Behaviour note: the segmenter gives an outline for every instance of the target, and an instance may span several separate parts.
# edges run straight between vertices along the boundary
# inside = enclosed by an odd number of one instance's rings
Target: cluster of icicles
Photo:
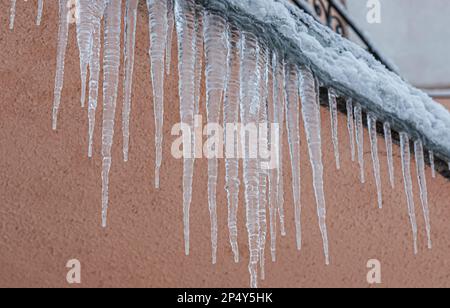
[[[223,107],[223,123],[253,123],[262,124],[276,123],[286,125],[291,161],[297,248],[302,248],[300,173],[300,124],[302,115],[313,175],[314,190],[326,264],[330,264],[327,231],[321,141],[320,101],[319,96],[320,82],[308,67],[290,64],[283,56],[271,51],[251,33],[242,32],[227,21],[224,17],[213,15],[191,0],[147,0],[150,32],[150,54],[156,129],[156,160],[155,185],[159,188],[159,171],[162,159],[162,131],[164,115],[164,83],[166,74],[170,74],[171,44],[175,27],[178,40],[179,89],[181,121],[193,129],[195,116],[199,111],[201,79],[204,71],[207,91],[206,106],[208,123],[219,123]],[[78,0],[76,21],[82,83],[81,106],[85,105],[86,88],[88,83],[89,145],[88,153],[91,158],[99,85],[102,19],[104,23],[102,154],[103,158],[102,185],[102,225],[106,227],[108,203],[108,188],[121,55],[122,0]],[[280,129],[275,136],[259,136],[271,147],[276,146],[278,168],[268,170],[261,168],[261,159],[246,158],[243,162],[243,172],[248,239],[249,239],[251,286],[256,288],[258,273],[264,279],[265,248],[268,228],[270,232],[270,246],[272,261],[276,259],[277,222],[280,223],[281,234],[285,236],[282,143],[284,129]],[[125,20],[123,127],[123,160],[128,161],[129,125],[138,0],[126,0]],[[228,221],[230,240],[235,261],[239,262],[237,223],[240,184],[238,159],[226,159],[226,188],[228,195]],[[65,54],[68,37],[70,7],[67,0],[59,0],[60,14],[52,128],[56,129],[63,85]],[[358,160],[361,170],[361,182],[365,183],[363,147],[364,129],[361,105],[347,98],[348,123],[352,160]],[[417,253],[417,230],[410,164],[410,141],[407,133],[400,133],[403,174],[409,214],[413,231],[415,253]],[[216,263],[217,235],[216,192],[218,169],[217,159],[208,159],[208,203],[211,216],[212,262]],[[425,171],[423,143],[418,139],[414,143],[418,177],[429,248],[431,248],[431,233]],[[192,194],[194,158],[184,158],[183,197],[185,252],[189,255],[189,216]],[[368,113],[368,125],[379,208],[383,204],[376,128],[377,118]],[[338,135],[337,93],[330,88],[329,95],[333,145],[338,170],[340,166]],[[394,187],[393,147],[390,124],[385,122],[384,127],[391,187]],[[12,0],[10,27],[14,24],[15,4]],[[39,1],[38,24],[42,15],[43,1]],[[434,177],[434,155],[429,152]],[[244,141],[241,147],[248,151],[245,136],[241,136]],[[194,149],[194,139],[189,149]],[[88,68],[90,73],[87,81]]]

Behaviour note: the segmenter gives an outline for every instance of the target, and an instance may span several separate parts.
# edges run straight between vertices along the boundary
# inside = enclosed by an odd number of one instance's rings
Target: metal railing
[[[353,32],[364,45],[368,51],[379,61],[385,65],[391,71],[396,72],[396,70],[375,46],[360,28],[356,24],[347,12],[344,6],[339,2],[335,0],[292,0],[296,5],[311,15],[320,22],[326,25],[334,31],[345,37],[349,37],[349,30],[350,28]]]

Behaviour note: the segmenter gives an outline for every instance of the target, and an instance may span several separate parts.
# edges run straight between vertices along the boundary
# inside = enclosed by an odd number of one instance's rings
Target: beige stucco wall
[[[74,28],[71,28],[59,129],[56,133],[51,130],[51,112],[56,55],[57,13],[56,2],[46,2],[42,28],[34,27],[35,8],[19,0],[15,32],[6,31],[8,5],[5,1],[0,4],[0,86],[0,171],[0,287],[67,287],[65,263],[74,257],[82,262],[82,287],[248,287],[247,254],[244,204],[240,204],[239,240],[242,262],[235,266],[228,242],[226,196],[224,189],[218,190],[219,242],[218,263],[214,267],[210,262],[210,228],[206,192],[206,161],[201,159],[196,166],[194,193],[191,216],[191,257],[184,256],[182,216],[182,162],[170,156],[171,126],[179,121],[178,108],[177,77],[168,78],[166,101],[164,158],[160,191],[153,190],[154,138],[153,110],[149,75],[147,17],[143,10],[139,17],[138,39],[133,97],[131,151],[129,164],[122,163],[121,113],[122,93],[120,86],[113,165],[111,175],[109,225],[107,231],[100,228],[101,181],[100,130],[98,125],[95,137],[95,158],[87,160],[87,113],[79,107],[80,82]],[[399,287],[450,286],[450,231],[449,182],[443,178],[432,179],[427,168],[434,246],[432,251],[425,250],[426,240],[417,184],[414,177],[414,189],[419,228],[419,256],[413,256],[411,234],[402,182],[398,147],[394,147],[395,155],[396,189],[389,189],[384,141],[379,139],[385,209],[376,209],[376,193],[372,172],[367,131],[365,137],[365,153],[367,184],[360,185],[358,165],[351,162],[345,117],[339,116],[339,128],[342,170],[335,171],[330,132],[329,113],[322,109],[325,171],[325,185],[332,266],[324,266],[321,240],[317,222],[307,149],[302,146],[303,251],[295,251],[294,227],[289,168],[285,169],[286,193],[287,237],[278,240],[278,261],[272,265],[267,254],[267,278],[262,287],[366,287],[367,261],[374,258],[382,261],[383,287]],[[224,169],[221,161],[219,187],[224,187]],[[102,114],[100,109],[97,116],[99,124]],[[288,167],[288,156],[285,152],[285,162]]]

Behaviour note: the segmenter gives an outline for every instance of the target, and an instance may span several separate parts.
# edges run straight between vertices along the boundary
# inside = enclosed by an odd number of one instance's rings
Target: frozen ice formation
[[[136,33],[137,14],[138,4],[138,0],[127,0],[126,3],[124,42],[124,90],[122,120],[123,146],[123,158],[126,163],[129,158],[130,121],[130,117],[132,102],[132,89],[135,53]]]
[[[239,193],[240,189],[239,168],[239,159],[237,158],[238,148],[238,131],[234,128],[230,130],[226,129],[224,133],[225,148],[233,153],[227,153],[225,160],[225,167],[226,173],[225,182],[227,194],[228,208],[228,220],[229,236],[235,262],[239,262],[238,232],[237,221],[237,213],[239,206]],[[239,123],[240,81],[240,40],[241,36],[239,31],[235,28],[230,28],[230,40],[228,46],[229,50],[227,62],[228,69],[227,84],[224,99],[224,109],[223,122],[225,128],[227,123]],[[232,140],[232,144],[228,144],[228,140]]]
[[[425,147],[439,153],[441,158],[446,161],[450,161],[450,112],[423,92],[411,86],[395,73],[390,71],[370,54],[358,45],[346,39],[320,24],[311,16],[303,12],[288,0],[268,1],[236,0],[219,0],[213,1],[201,0],[207,9],[215,10],[219,13],[227,15],[231,20],[236,21],[245,30],[254,32],[271,42],[271,48],[280,49],[285,53],[287,58],[295,64],[310,65],[312,70],[325,86],[329,86],[346,96],[350,97],[361,104],[368,112],[372,112],[382,123],[389,120],[393,129],[397,131],[406,131],[415,139],[421,139]],[[244,22],[248,20],[253,22]]]
[[[358,157],[358,161],[360,168],[360,177],[361,183],[365,183],[364,159],[364,135],[363,120],[362,109],[361,104],[357,103],[354,110],[355,122],[356,134],[356,138]]]
[[[367,117],[368,121],[368,126],[371,148],[371,153],[373,164],[373,170],[376,184],[378,201],[378,206],[380,210],[383,207],[382,194],[381,180],[379,155],[378,152],[378,141],[376,128],[377,120],[375,116],[369,113]]]
[[[292,174],[292,186],[295,218],[296,232],[297,250],[301,250],[302,243],[301,234],[301,191],[300,184],[301,180],[300,175],[300,124],[299,91],[299,83],[298,70],[296,66],[288,66],[285,73],[286,101],[286,121],[288,136],[288,141],[290,150]]]
[[[336,163],[336,167],[339,171],[340,167],[340,156],[339,149],[338,128],[338,119],[337,100],[337,96],[334,90],[333,89],[329,89],[329,101],[330,113],[332,132],[332,136],[333,146],[335,157]]]
[[[121,24],[122,0],[108,1],[106,5],[105,14],[104,54],[103,57],[103,118],[102,141],[102,155],[103,159],[102,170],[102,226],[106,228],[107,222],[107,216],[109,197],[109,175],[112,161],[112,157],[111,153],[114,135],[115,117],[119,79],[119,71],[121,56]]]
[[[258,158],[252,158],[250,154],[250,146],[244,129],[241,133],[241,138],[242,148],[246,158],[243,161],[243,174],[245,190],[245,200],[248,238],[250,255],[249,265],[250,279],[250,284],[252,288],[257,288],[257,278],[260,249],[259,235],[260,231],[259,216],[259,173]],[[258,43],[255,36],[249,33],[242,33],[241,50],[240,79],[241,86],[240,97],[240,116],[242,125],[246,125],[258,123],[259,118],[260,101],[260,94],[259,90],[261,78],[258,68],[259,56],[260,52]]]
[[[164,93],[165,65],[168,27],[167,16],[167,2],[158,0],[147,0],[147,5],[149,13],[149,20],[150,46],[151,72],[154,106],[155,130],[155,146],[156,150],[155,171],[155,188],[159,189],[160,183],[160,170],[162,162],[163,125],[164,113]]]
[[[95,127],[96,115],[96,111],[98,104],[99,80],[100,76],[100,70],[101,66],[100,62],[101,52],[101,25],[105,11],[106,4],[106,0],[99,0],[92,4],[91,8],[92,10],[92,48],[89,63],[89,92],[88,115],[88,157],[92,158],[93,152],[93,138]]]
[[[322,235],[325,260],[325,262],[328,266],[330,263],[328,237],[326,222],[326,209],[324,188],[323,175],[322,150],[321,141],[320,112],[317,102],[317,90],[313,73],[308,67],[304,66],[300,68],[300,93],[302,105],[302,110],[303,120],[305,128],[310,159],[313,175],[313,183],[317,206],[317,212],[320,230]]]
[[[81,106],[84,107],[85,103],[86,91],[87,79],[88,67],[92,51],[93,20],[94,16],[91,7],[95,5],[96,0],[78,0],[77,5],[77,16],[76,21],[77,35],[77,39],[80,56],[80,63],[81,85]]]
[[[10,0],[11,4],[10,9],[10,22],[9,26],[10,30],[13,30],[14,26],[16,11],[16,0]]]
[[[194,36],[195,38],[195,27],[196,5],[194,0],[175,0],[175,13],[176,27],[178,39],[178,60],[179,82],[180,110],[180,114],[181,122],[187,126],[192,132],[194,129],[195,103],[195,95],[194,91],[195,85],[195,68],[196,50]],[[190,144],[184,146],[183,187],[183,199],[185,254],[189,256],[190,246],[189,238],[190,234],[190,207],[192,199],[192,190],[194,166],[194,139],[191,133]]]
[[[54,97],[52,119],[52,124],[53,130],[57,130],[57,123],[58,113],[61,101],[61,96],[63,85],[64,79],[64,75],[65,57],[68,39],[68,34],[69,26],[68,17],[69,9],[65,0],[59,0],[59,23],[57,51],[57,57],[56,72],[54,92]]]
[[[389,174],[389,177],[392,188],[394,188],[395,184],[394,168],[393,157],[393,148],[392,133],[390,124],[386,121],[383,126],[386,146],[387,152],[387,158]]]
[[[265,278],[265,251],[267,235],[267,199],[268,179],[269,173],[267,168],[268,160],[269,133],[268,112],[269,84],[269,53],[266,47],[261,44],[258,68],[261,79],[260,84],[259,131],[258,142],[260,149],[260,155],[258,164],[259,170],[259,211],[258,216],[260,228],[259,238],[260,264],[260,276],[263,281]]]
[[[347,125],[349,136],[351,157],[352,161],[355,161],[356,154],[355,147],[355,125],[353,113],[353,103],[351,99],[350,98],[346,100],[347,118]]]
[[[44,0],[38,0],[38,9],[36,21],[36,25],[38,25],[38,27],[41,23],[43,11],[44,4]]]
[[[430,212],[428,202],[428,195],[426,178],[425,173],[425,166],[423,145],[420,140],[416,140],[414,143],[415,154],[417,174],[420,192],[420,197],[426,226],[426,230],[428,242],[428,248],[430,249],[432,248],[431,231]]]
[[[282,236],[286,236],[284,208],[284,188],[283,165],[282,152],[283,154],[283,147],[284,131],[283,127],[285,120],[285,113],[284,113],[286,105],[285,84],[285,63],[283,59],[279,59],[279,63],[275,57],[272,62],[274,75],[273,88],[273,100],[275,111],[278,117],[279,128],[278,167],[277,181],[278,185],[277,192],[278,195],[277,200],[277,210],[280,223],[280,231]]]
[[[365,183],[364,138],[364,124],[368,126],[371,153],[379,207],[383,206],[377,128],[377,122],[383,123],[390,185],[394,188],[393,132],[400,131],[403,181],[414,241],[414,252],[418,253],[416,217],[412,189],[410,139],[414,142],[417,177],[429,245],[431,249],[431,227],[424,152],[428,150],[433,178],[436,174],[435,159],[450,161],[450,112],[388,70],[364,50],[321,25],[286,0],[266,1],[242,0],[147,0],[149,20],[149,49],[151,84],[155,123],[155,185],[158,189],[162,159],[165,83],[168,75],[174,72],[172,61],[172,44],[177,39],[179,110],[181,122],[191,133],[183,145],[183,201],[184,247],[187,256],[190,250],[190,208],[192,200],[196,137],[193,131],[198,124],[195,116],[202,110],[202,87],[206,90],[207,123],[254,125],[259,128],[256,138],[259,152],[274,154],[274,168],[265,168],[270,161],[263,155],[252,157],[252,137],[247,131],[235,128],[222,131],[227,151],[231,149],[234,155],[225,156],[225,187],[227,194],[229,240],[235,262],[239,262],[238,227],[239,192],[243,183],[246,229],[248,237],[250,285],[257,288],[258,278],[265,279],[265,262],[266,240],[270,234],[270,250],[272,261],[276,260],[277,234],[286,235],[284,200],[284,180],[283,140],[286,132],[289,147],[296,241],[297,249],[302,249],[301,216],[301,146],[307,147],[313,176],[313,188],[326,265],[330,263],[321,132],[320,88],[328,88],[332,143],[336,165],[340,169],[338,126],[338,109],[340,100],[345,99],[351,159],[359,164],[361,182]],[[84,106],[87,90],[89,127],[88,156],[93,157],[94,132],[99,93],[100,74],[103,70],[102,173],[102,226],[106,227],[109,204],[109,182],[122,50],[124,54],[122,124],[124,161],[129,159],[130,127],[138,6],[138,0],[108,0],[78,0],[74,17],[72,2],[60,0],[52,127],[56,130],[64,79],[64,65],[70,24],[76,22],[81,84],[80,102]],[[212,150],[216,155],[208,158],[208,207],[210,211],[212,262],[217,263],[218,237],[217,197],[218,183],[218,149],[216,144]],[[17,1],[11,0],[9,26],[13,30]],[[41,21],[45,1],[39,0],[37,24]],[[239,155],[245,153],[241,171]],[[306,141],[300,139],[302,127],[306,136]],[[124,25],[124,38],[122,47],[122,21]]]

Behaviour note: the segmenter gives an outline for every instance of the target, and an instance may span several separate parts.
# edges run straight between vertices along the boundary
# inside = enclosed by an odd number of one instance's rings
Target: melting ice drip
[[[258,265],[261,278],[265,277],[264,261],[267,232],[269,227],[271,258],[275,263],[277,233],[285,234],[283,167],[283,125],[287,132],[291,162],[297,249],[302,248],[301,215],[300,124],[303,120],[312,171],[319,226],[322,235],[325,263],[330,264],[323,171],[319,89],[321,83],[309,67],[292,64],[284,55],[268,49],[254,34],[241,31],[224,18],[205,10],[194,0],[146,0],[149,14],[151,75],[156,129],[155,136],[156,161],[155,168],[155,187],[160,187],[159,176],[162,159],[165,76],[171,73],[171,60],[173,32],[177,33],[180,109],[181,121],[192,129],[195,125],[195,115],[199,113],[200,93],[204,58],[205,62],[206,106],[208,123],[218,123],[223,112],[223,123],[257,124],[267,128],[276,123],[280,130],[268,130],[258,136],[260,142],[275,150],[277,168],[269,170],[262,168],[263,159],[246,158],[243,162],[243,178],[250,260],[249,261],[250,283],[253,288],[258,286]],[[113,142],[121,53],[122,0],[78,0],[76,10],[77,41],[80,55],[81,105],[85,105],[86,91],[88,90],[89,145],[88,156],[92,158],[92,152],[101,67],[103,63],[102,184],[102,226],[106,227],[109,196],[109,174],[112,161],[111,150]],[[124,92],[122,116],[123,144],[123,159],[129,160],[130,120],[138,0],[126,0],[124,19]],[[235,262],[239,262],[237,219],[240,184],[238,159],[226,158],[225,163],[229,237]],[[59,23],[53,111],[53,128],[56,129],[64,78],[64,67],[70,22],[68,0],[59,0]],[[355,162],[357,152],[361,181],[365,183],[363,107],[347,97],[346,105],[351,158]],[[190,254],[190,207],[192,196],[195,140],[192,136],[184,161],[183,176],[183,198],[185,253]],[[418,252],[416,219],[412,188],[410,145],[409,135],[402,132],[400,137],[403,177],[414,241],[414,253]],[[216,263],[218,242],[216,199],[218,171],[218,160],[212,157],[208,162],[208,202],[211,218],[212,263]],[[417,174],[429,248],[432,244],[423,144],[417,139],[414,143]],[[378,155],[377,118],[368,112],[367,118],[373,166],[378,195],[378,206],[382,207],[380,163]],[[336,167],[340,169],[337,94],[332,88],[328,92]],[[395,184],[391,125],[387,121],[383,125],[386,146],[390,183],[393,188]],[[232,146],[226,144],[226,148],[248,152],[249,146],[245,132],[239,137],[237,131],[226,131],[224,140],[236,140]],[[14,27],[16,0],[11,0],[10,29]],[[44,1],[39,0],[37,24],[41,23]],[[432,173],[435,178],[434,153],[429,151]],[[103,59],[101,59],[101,43],[102,23],[104,27]],[[234,134],[240,138],[226,138],[226,134]],[[267,212],[270,221],[267,227]]]

